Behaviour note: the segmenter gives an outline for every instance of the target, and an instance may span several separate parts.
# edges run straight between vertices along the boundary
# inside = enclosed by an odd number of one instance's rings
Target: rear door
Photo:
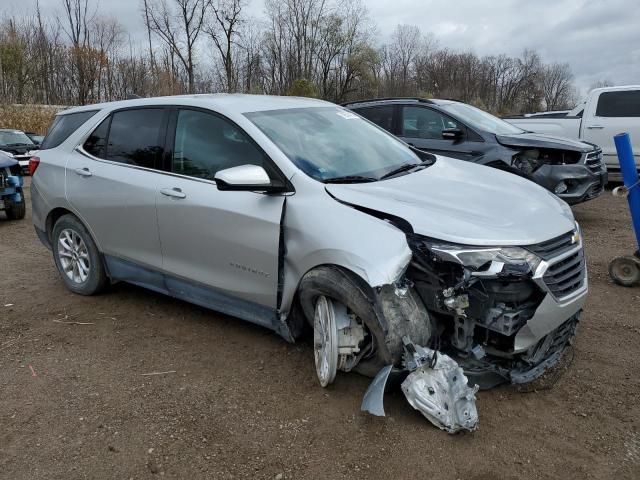
[[[270,173],[275,168],[259,147],[236,125],[224,117],[207,110],[180,108],[175,111],[172,122],[173,139],[169,170],[171,174],[163,177],[157,192],[158,223],[168,287],[176,296],[260,323],[271,326],[270,320],[261,315],[249,318],[244,314],[248,303],[265,307],[274,311],[277,307],[280,225],[285,197],[244,191],[219,191],[214,181],[215,173],[220,170],[247,164],[263,166]]]
[[[631,137],[636,163],[640,168],[640,90],[622,90],[618,91],[607,91],[599,93],[589,104],[583,118],[583,140],[599,145],[603,150],[605,162],[614,170],[620,170],[613,138],[617,133],[628,132]]]
[[[355,112],[389,132],[393,134],[397,134],[397,129],[396,122],[398,106],[391,104],[386,105],[380,105],[354,109]]]
[[[405,142],[419,149],[432,153],[465,160],[471,160],[482,154],[474,149],[474,146],[478,147],[477,142],[470,141],[466,126],[444,114],[428,107],[415,105],[404,105],[401,110],[399,136]],[[457,128],[463,131],[463,136],[455,140],[443,139],[442,130],[452,128]]]
[[[69,201],[79,215],[90,229],[103,253],[108,256],[107,260],[119,262],[116,266],[122,266],[122,262],[159,271],[162,267],[162,258],[159,240],[156,210],[156,189],[164,174],[158,170],[162,159],[169,110],[161,107],[124,109],[114,112],[101,122],[83,143],[73,151],[67,163],[66,194]],[[162,282],[158,275],[156,285],[147,285],[162,289]]]

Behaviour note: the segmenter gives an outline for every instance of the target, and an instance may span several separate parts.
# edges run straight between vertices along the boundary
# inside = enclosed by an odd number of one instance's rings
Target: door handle
[[[589,129],[604,129],[605,127],[601,125],[591,125],[586,127]]]
[[[166,196],[179,199],[182,199],[186,197],[186,194],[179,188],[175,187],[171,189],[165,188],[160,190],[160,193]]]
[[[92,174],[90,170],[86,167],[82,168],[79,168],[75,169],[75,173],[81,176],[88,177],[92,176]]]

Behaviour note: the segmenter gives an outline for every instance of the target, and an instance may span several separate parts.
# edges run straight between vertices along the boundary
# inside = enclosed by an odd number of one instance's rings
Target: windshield
[[[33,143],[26,134],[20,131],[0,131],[0,145],[4,146],[17,145],[33,145]]]
[[[319,181],[328,181],[339,178],[350,177],[354,181],[372,181],[377,180],[404,165],[417,165],[422,163],[416,154],[399,140],[350,111],[339,107],[319,107],[278,110],[248,113],[244,115],[277,145],[294,164],[308,175]]]
[[[518,134],[525,133],[523,130],[497,117],[470,105],[459,103],[447,103],[439,106],[444,110],[454,115],[462,122],[473,128],[481,130],[498,135]]]

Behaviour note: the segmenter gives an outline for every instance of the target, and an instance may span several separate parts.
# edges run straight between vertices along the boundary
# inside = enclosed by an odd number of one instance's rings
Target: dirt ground
[[[478,393],[479,428],[475,433],[451,436],[436,429],[409,406],[400,392],[386,396],[387,418],[375,418],[360,412],[360,403],[369,381],[357,374],[340,374],[332,387],[323,390],[316,381],[310,344],[291,345],[264,329],[152,292],[122,284],[97,297],[82,297],[68,292],[59,279],[49,252],[37,241],[30,219],[9,222],[0,214],[0,479],[206,478],[331,479],[347,478],[530,479],[562,478],[591,479],[640,479],[640,380],[635,368],[640,357],[640,288],[627,289],[613,285],[606,274],[609,260],[634,249],[626,203],[609,194],[574,209],[586,239],[591,290],[573,350],[559,376],[550,376],[539,390],[520,391],[511,386]],[[81,326],[62,322],[88,322]]]

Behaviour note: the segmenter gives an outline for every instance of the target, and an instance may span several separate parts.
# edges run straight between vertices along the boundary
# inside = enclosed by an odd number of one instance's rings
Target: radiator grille
[[[565,252],[570,250],[576,246],[573,238],[574,234],[574,230],[544,242],[538,244],[524,247],[544,260],[549,260],[556,257]]]
[[[585,279],[586,268],[584,254],[583,250],[581,249],[566,258],[550,265],[543,277],[543,280],[552,294],[557,298],[564,298],[582,287]]]
[[[603,150],[599,149],[595,151],[588,153],[586,157],[585,164],[592,172],[597,173],[601,172],[603,168],[603,160],[602,151]]]

